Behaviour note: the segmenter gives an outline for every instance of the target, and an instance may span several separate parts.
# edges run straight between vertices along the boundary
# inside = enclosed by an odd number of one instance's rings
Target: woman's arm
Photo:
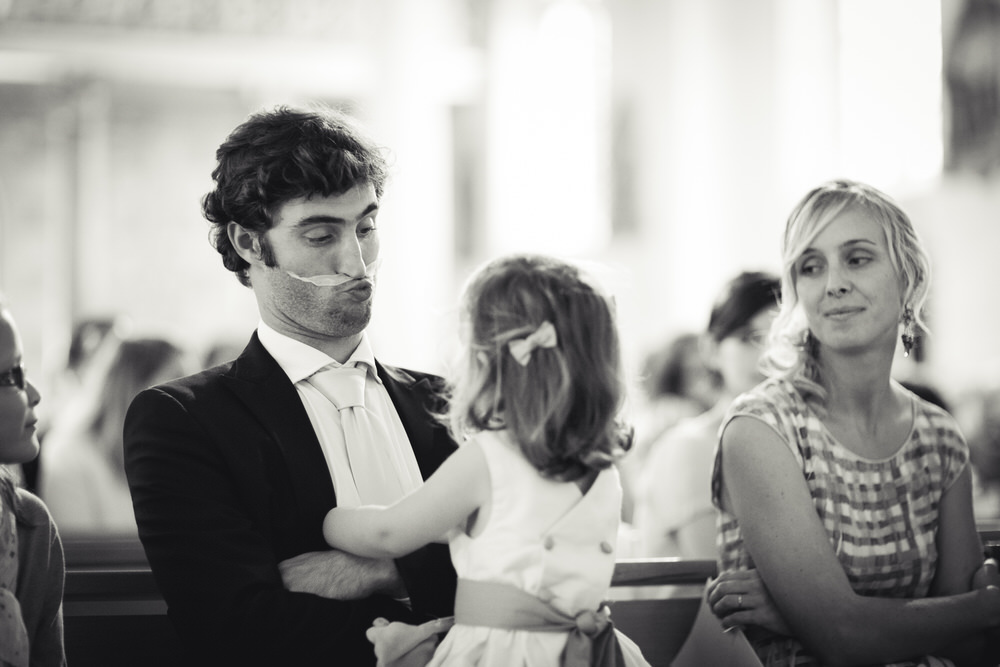
[[[738,417],[727,426],[722,437],[722,505],[739,519],[746,546],[778,608],[794,635],[827,665],[849,665],[888,662],[918,655],[931,654],[1000,623],[1000,590],[986,590],[918,600],[867,597],[855,594],[818,517],[800,468],[778,433],[754,418]]]
[[[355,508],[334,508],[328,512],[323,525],[323,534],[330,546],[358,555],[375,558],[393,558],[402,556],[435,540],[443,539],[450,529],[461,526],[489,499],[490,483],[488,467],[480,446],[473,440],[464,445],[451,455],[421,487],[389,507],[367,506]]]
[[[943,596],[956,594],[997,584],[986,573],[983,547],[976,528],[972,502],[972,487],[970,466],[966,465],[959,477],[944,493],[939,506],[939,519],[936,543],[939,557],[937,571],[931,590],[932,596]],[[943,657],[947,657],[960,664],[968,663],[973,664],[987,655],[991,640],[987,632],[951,646],[940,652]],[[995,647],[999,630],[993,629],[992,642]],[[982,586],[977,585],[977,573],[982,577]],[[996,664],[997,657],[994,655],[992,664]]]

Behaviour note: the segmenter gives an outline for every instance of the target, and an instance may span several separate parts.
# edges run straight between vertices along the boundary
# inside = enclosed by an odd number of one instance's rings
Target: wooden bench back
[[[705,580],[716,575],[716,563],[709,560],[687,560],[671,558],[623,560],[617,563],[612,583],[611,616],[616,628],[623,632],[639,646],[647,660],[654,667],[669,667],[687,638],[698,611]]]
[[[91,541],[74,541],[66,543],[67,573],[64,606],[65,633],[69,665],[87,665],[141,665],[152,667],[183,664],[177,637],[166,615],[166,606],[156,586],[138,542],[96,539]],[[629,591],[660,590],[655,587],[694,585],[696,593],[674,597],[650,599],[614,599],[611,603],[612,617],[616,626],[638,644],[654,667],[667,666],[683,644],[697,611],[699,599],[696,595],[707,578],[715,575],[715,563],[711,561],[687,561],[676,559],[642,559],[617,562],[612,584],[614,593],[627,595]]]

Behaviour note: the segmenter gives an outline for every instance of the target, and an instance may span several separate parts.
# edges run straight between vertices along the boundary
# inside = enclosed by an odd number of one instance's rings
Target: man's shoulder
[[[235,362],[227,362],[227,363],[202,370],[196,373],[166,381],[150,388],[174,395],[189,393],[200,393],[204,391],[211,391],[226,382],[225,378],[232,376],[232,367]]]
[[[277,363],[259,342],[255,334],[242,354],[235,359],[204,369],[192,374],[161,383],[151,388],[172,395],[177,396],[195,394],[212,393],[235,383],[272,381],[274,373],[279,373],[284,377]]]
[[[432,387],[436,389],[443,389],[445,385],[445,379],[441,376],[433,373],[406,368],[387,364],[377,361],[377,365],[380,377],[384,380],[388,378],[404,387],[427,383]]]
[[[278,383],[284,381],[292,392],[291,383],[273,360],[268,363],[256,359],[246,364],[242,358],[203,370],[196,373],[167,381],[151,387],[139,393],[133,401],[133,406],[142,406],[155,410],[166,401],[186,406],[187,410],[216,409],[222,404],[236,400],[239,395],[253,394],[268,386],[273,391],[277,390]]]

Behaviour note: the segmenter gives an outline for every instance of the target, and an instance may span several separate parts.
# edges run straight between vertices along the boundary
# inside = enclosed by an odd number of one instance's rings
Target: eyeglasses
[[[6,371],[0,373],[0,386],[8,386],[15,387],[23,391],[26,387],[26,376],[23,364],[19,364]]]

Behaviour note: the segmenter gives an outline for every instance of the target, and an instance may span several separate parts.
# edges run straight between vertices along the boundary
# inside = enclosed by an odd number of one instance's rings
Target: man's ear
[[[258,236],[257,234],[246,229],[241,225],[232,221],[227,224],[227,234],[233,247],[237,252],[241,258],[251,264],[260,260],[260,248]]]

